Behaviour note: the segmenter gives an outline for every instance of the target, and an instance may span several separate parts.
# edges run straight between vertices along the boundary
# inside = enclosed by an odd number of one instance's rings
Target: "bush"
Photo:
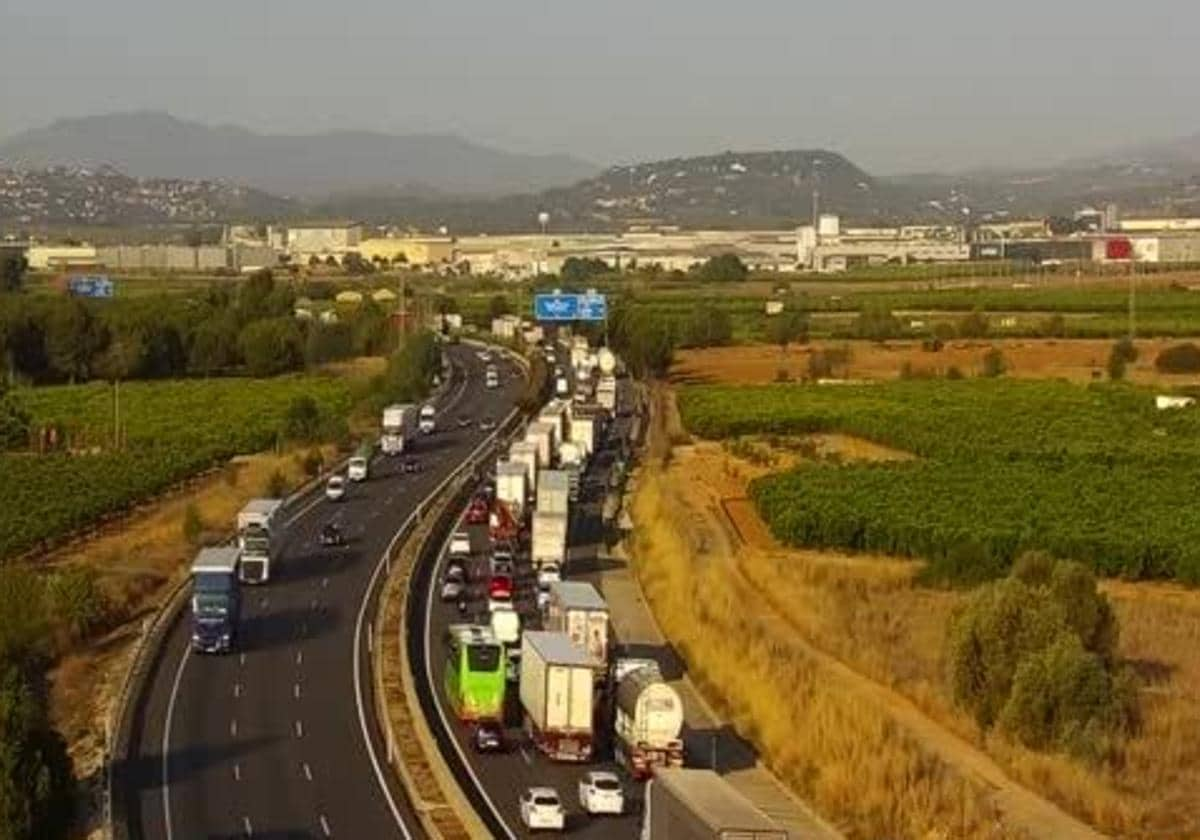
[[[1193,343],[1188,342],[1164,349],[1155,360],[1155,368],[1161,373],[1172,373],[1179,374],[1200,372],[1200,347]]]
[[[100,588],[95,570],[87,567],[70,567],[51,576],[47,583],[48,605],[56,619],[64,624],[70,641],[78,641],[104,625],[110,614],[110,602],[105,592]]]
[[[287,495],[288,489],[288,483],[286,478],[281,471],[275,469],[267,479],[264,491],[264,495],[269,498],[282,498]]]
[[[1054,338],[1061,338],[1066,336],[1066,323],[1062,314],[1055,313],[1043,322],[1040,327],[1040,331],[1044,336]]]
[[[319,407],[314,398],[308,395],[298,395],[291,400],[285,414],[282,431],[284,436],[290,440],[305,441],[310,441],[315,439],[319,433],[321,424],[321,415]]]
[[[946,370],[946,380],[963,380],[965,377],[961,369],[952,365]]]
[[[189,545],[198,546],[204,531],[205,527],[204,523],[195,505],[189,503],[185,509],[182,525],[182,532],[185,539]]]
[[[990,329],[990,323],[986,315],[978,310],[974,310],[959,321],[957,328],[957,334],[963,338],[981,338],[986,337]]]
[[[324,464],[324,458],[320,450],[315,448],[308,451],[302,461],[301,466],[305,474],[310,477],[315,477],[319,475]]]
[[[867,308],[860,313],[855,322],[854,331],[857,337],[877,341],[900,337],[905,333],[900,322],[891,311],[885,308]]]
[[[1114,663],[1118,627],[1106,597],[1097,591],[1094,576],[1078,563],[1056,562],[1041,553],[1021,557],[1008,578],[980,587],[953,618],[948,627],[949,680],[955,701],[969,711],[984,730],[995,725],[1017,740],[1033,749],[1062,749],[1079,756],[1098,758],[1107,756],[1116,740],[1133,729],[1136,713],[1130,676]]]
[[[982,368],[983,376],[989,378],[997,378],[1003,375],[1007,369],[1006,361],[1002,352],[997,348],[992,348],[984,354],[982,361]]]

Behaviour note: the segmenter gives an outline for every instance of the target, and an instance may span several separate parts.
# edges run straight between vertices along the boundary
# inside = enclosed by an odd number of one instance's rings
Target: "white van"
[[[360,482],[366,481],[368,477],[368,459],[363,456],[354,456],[349,459],[347,469],[347,476],[351,481]]]

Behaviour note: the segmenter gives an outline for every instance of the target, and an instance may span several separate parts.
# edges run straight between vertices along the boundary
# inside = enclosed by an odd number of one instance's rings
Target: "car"
[[[481,350],[476,354],[480,361],[486,362],[490,362],[492,359],[492,354],[487,350]]]
[[[511,555],[496,553],[491,560],[491,569],[493,576],[506,576],[510,578],[514,577],[514,562]]]
[[[489,431],[495,429],[496,425],[494,418],[489,415],[486,415],[479,420],[479,429],[482,431]]]
[[[459,428],[465,428],[470,426],[472,422],[471,417],[466,414],[460,414],[457,421]]]
[[[489,597],[496,600],[505,599],[511,601],[514,589],[512,578],[506,575],[493,573],[488,586]]]
[[[592,815],[602,814],[621,815],[624,810],[624,795],[620,781],[615,773],[606,771],[590,771],[579,781],[579,803],[585,812]]]
[[[556,790],[550,787],[531,787],[520,797],[520,813],[522,822],[528,830],[553,830],[562,831],[565,827],[565,812]]]
[[[405,473],[415,473],[419,471],[420,465],[417,460],[410,458],[403,461],[402,468]]]
[[[442,585],[441,592],[441,598],[443,602],[456,601],[464,595],[466,589],[465,582],[460,578],[457,579],[447,576]]]
[[[333,547],[344,545],[344,538],[339,527],[335,523],[331,522],[323,526],[320,534],[319,541],[322,546]]]
[[[456,531],[451,537],[449,547],[449,553],[453,555],[460,555],[469,556],[472,552],[469,532],[464,531]]]
[[[548,608],[550,601],[550,593],[548,589],[539,587],[536,597],[536,608],[540,613],[544,613]]]
[[[489,512],[487,500],[477,495],[471,502],[466,512],[465,518],[467,523],[473,525],[486,524],[488,521]]]
[[[466,571],[466,564],[469,559],[459,556],[451,556],[448,561],[445,575],[446,579],[453,578],[465,581],[469,578]]]
[[[346,491],[346,480],[340,475],[334,475],[328,479],[325,488],[325,494],[327,499],[331,501],[340,501],[345,497]]]
[[[559,565],[555,563],[545,563],[538,567],[537,574],[537,583],[540,588],[548,588],[551,583],[561,581],[561,571]]]
[[[472,734],[472,745],[477,753],[491,753],[504,752],[506,748],[506,741],[503,729],[498,723],[491,721],[481,721],[476,725]]]

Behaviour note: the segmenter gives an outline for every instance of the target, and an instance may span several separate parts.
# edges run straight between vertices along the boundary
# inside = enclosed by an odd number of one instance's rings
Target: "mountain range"
[[[571,157],[518,155],[481,146],[454,136],[337,132],[307,136],[264,135],[233,127],[208,127],[151,111],[62,121],[0,142],[0,217],[27,223],[95,223],[112,224],[331,216],[431,230],[444,226],[455,232],[506,232],[535,230],[542,211],[556,230],[618,229],[636,223],[710,227],[787,227],[808,222],[816,210],[838,213],[853,223],[925,222],[942,223],[1068,214],[1084,205],[1116,203],[1126,212],[1200,216],[1200,135],[1116,150],[1110,154],[1039,169],[874,177],[836,152],[821,149],[734,152],[599,168]],[[111,196],[104,204],[88,198],[97,177]],[[139,204],[137,183],[158,199],[150,207]],[[69,211],[57,199],[65,195],[87,204]],[[189,196],[189,202],[164,204],[164,196]]]

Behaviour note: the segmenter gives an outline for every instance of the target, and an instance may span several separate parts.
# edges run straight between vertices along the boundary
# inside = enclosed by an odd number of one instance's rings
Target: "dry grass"
[[[827,676],[772,616],[746,608],[757,600],[730,566],[715,559],[661,472],[651,468],[641,474],[634,503],[636,567],[648,599],[664,630],[687,660],[690,673],[719,704],[738,730],[755,744],[772,771],[855,837],[1004,837],[1018,834],[1001,826],[985,790],[957,774],[922,747],[874,705]]]
[[[686,488],[694,506],[711,507],[707,493],[727,515],[741,542],[736,551],[737,569],[751,589],[747,602],[765,601],[786,617],[792,632],[865,675],[898,691],[950,732],[984,746],[1014,780],[1046,796],[1090,824],[1119,836],[1200,837],[1200,708],[1200,593],[1174,585],[1112,582],[1102,584],[1119,614],[1122,630],[1120,652],[1143,676],[1141,733],[1127,742],[1114,766],[1090,767],[1057,755],[1038,754],[1019,748],[994,735],[982,741],[971,722],[954,709],[944,688],[944,625],[963,593],[925,589],[912,582],[920,564],[895,559],[787,549],[777,543],[744,495],[746,482],[765,469],[731,457],[717,445],[701,444],[672,460],[670,488]]]
[[[781,367],[796,381],[807,375],[809,353],[831,346],[850,346],[852,356],[843,376],[856,379],[897,379],[902,366],[907,363],[918,374],[943,376],[952,365],[970,377],[982,372],[982,357],[991,346],[999,347],[1005,356],[1009,376],[1032,378],[1062,378],[1078,382],[1092,381],[1096,372],[1103,374],[1113,341],[1105,339],[999,339],[971,341],[952,341],[938,353],[923,351],[920,341],[901,340],[879,343],[864,341],[813,342],[810,346],[790,348],[786,357],[781,356],[778,346],[756,345],[684,350],[677,352],[671,375],[678,380],[736,384],[757,384],[774,382]],[[1154,370],[1153,361],[1163,348],[1180,343],[1185,339],[1138,339],[1139,359],[1127,369],[1127,379],[1140,384],[1167,386],[1196,384],[1196,376],[1163,375]]]

